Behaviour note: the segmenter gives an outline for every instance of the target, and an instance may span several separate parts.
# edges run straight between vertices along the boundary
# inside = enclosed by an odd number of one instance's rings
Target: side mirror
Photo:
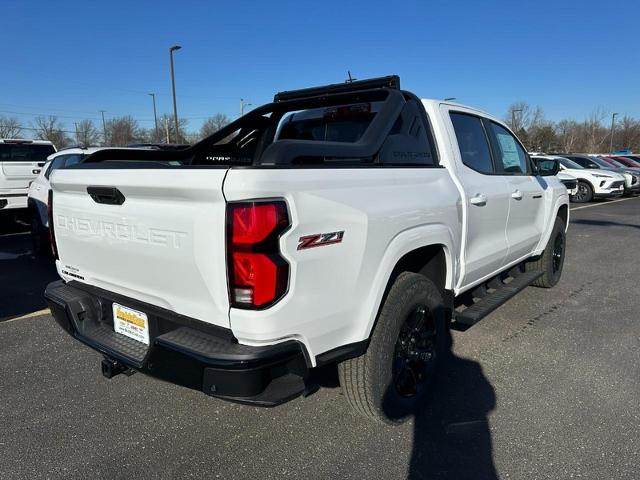
[[[553,159],[533,159],[537,167],[538,175],[541,176],[556,176],[560,169],[560,161]]]

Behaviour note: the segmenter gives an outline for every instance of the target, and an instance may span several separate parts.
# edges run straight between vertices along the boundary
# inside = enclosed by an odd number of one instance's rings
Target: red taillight
[[[272,305],[286,293],[288,285],[289,265],[282,257],[279,250],[279,237],[290,225],[285,201],[269,201],[267,202],[253,202],[231,203],[227,206],[227,256],[230,304],[234,307],[256,309]]]
[[[53,191],[50,189],[48,193],[48,202],[47,207],[48,217],[48,221],[50,240],[53,257],[57,260],[59,259],[56,242],[55,241],[54,223],[53,210]]]

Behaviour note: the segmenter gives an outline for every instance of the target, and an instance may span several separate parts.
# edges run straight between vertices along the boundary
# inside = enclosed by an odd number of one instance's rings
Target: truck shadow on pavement
[[[448,351],[439,369],[440,373],[433,384],[431,396],[416,414],[414,420],[414,436],[412,453],[408,474],[409,479],[485,480],[498,479],[492,456],[492,440],[487,416],[495,408],[496,398],[494,389],[485,376],[479,363],[456,356],[451,349],[452,343],[450,339]]]
[[[46,303],[43,296],[44,289],[48,283],[58,278],[53,259],[35,257],[31,251],[31,242],[29,234],[24,231],[24,227],[1,225],[0,230],[0,322],[46,308]]]

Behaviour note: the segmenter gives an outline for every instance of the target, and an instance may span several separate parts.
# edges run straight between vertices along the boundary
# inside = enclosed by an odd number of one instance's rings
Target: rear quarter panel
[[[445,168],[360,168],[356,169],[231,169],[225,179],[224,192],[227,201],[269,198],[285,198],[293,226],[281,237],[281,249],[291,268],[288,294],[276,305],[262,312],[231,308],[230,323],[234,334],[242,343],[253,344],[270,343],[287,338],[295,338],[305,343],[312,358],[321,353],[368,337],[390,274],[397,261],[406,253],[421,246],[437,243],[446,246],[449,261],[456,256],[449,253],[458,250],[460,216],[458,191]],[[308,235],[344,231],[343,242],[311,249],[297,250],[301,237]],[[451,271],[447,281],[453,281]]]

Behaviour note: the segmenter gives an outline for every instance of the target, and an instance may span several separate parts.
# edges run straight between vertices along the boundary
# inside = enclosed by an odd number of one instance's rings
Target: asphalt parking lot
[[[138,375],[107,380],[100,375],[100,355],[70,339],[47,314],[31,315],[45,307],[41,294],[47,282],[57,277],[51,265],[30,256],[28,235],[15,231],[0,235],[0,478],[159,478],[188,477],[233,479],[256,478],[294,478],[557,479],[640,479],[640,313],[638,280],[640,268],[640,197],[613,202],[600,202],[572,210],[563,280],[554,290],[529,288],[467,332],[454,332],[453,358],[429,402],[415,419],[399,427],[377,426],[352,415],[338,388],[326,388],[313,395],[270,410],[231,404]]]

